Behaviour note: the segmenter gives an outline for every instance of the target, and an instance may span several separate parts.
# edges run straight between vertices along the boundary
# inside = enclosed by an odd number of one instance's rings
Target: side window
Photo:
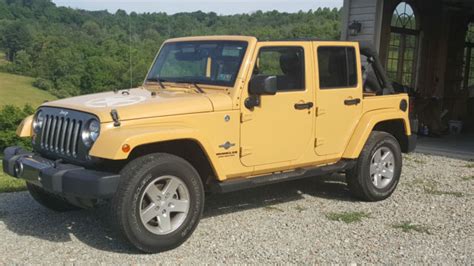
[[[278,91],[296,91],[305,89],[305,72],[304,49],[300,47],[267,47],[260,50],[256,66],[253,73],[254,76],[277,76],[277,87]]]
[[[355,87],[357,84],[357,69],[355,48],[351,47],[318,47],[318,54],[320,89],[343,88]]]

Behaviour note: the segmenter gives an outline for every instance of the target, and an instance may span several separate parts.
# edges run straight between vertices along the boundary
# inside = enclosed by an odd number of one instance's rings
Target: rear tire
[[[369,137],[358,159],[356,166],[346,172],[346,178],[350,191],[355,197],[365,201],[380,201],[390,197],[397,187],[401,175],[402,163],[401,149],[398,142],[392,135],[385,132],[373,131]]]
[[[64,198],[56,194],[47,191],[37,186],[27,182],[26,185],[29,192],[33,199],[34,199],[43,206],[54,211],[59,212],[64,212],[76,210],[82,209],[70,203]]]
[[[129,163],[121,172],[121,178],[118,189],[112,200],[112,222],[120,233],[137,248],[146,253],[156,253],[173,249],[179,246],[189,238],[196,228],[202,215],[204,204],[204,191],[202,182],[198,173],[191,164],[179,157],[168,154],[157,153],[141,157]]]

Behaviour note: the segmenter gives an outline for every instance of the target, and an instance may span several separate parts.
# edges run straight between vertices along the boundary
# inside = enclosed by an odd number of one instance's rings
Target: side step
[[[250,178],[243,178],[233,179],[229,181],[219,182],[218,181],[211,184],[210,188],[211,192],[218,193],[225,193],[237,191],[256,187],[260,186],[305,178],[321,176],[345,170],[355,166],[356,160],[343,160],[334,164],[310,168],[301,168],[286,172],[282,172]]]

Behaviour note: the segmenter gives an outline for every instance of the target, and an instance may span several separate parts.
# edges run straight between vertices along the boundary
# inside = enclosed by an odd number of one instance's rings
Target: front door
[[[338,155],[343,153],[352,134],[360,118],[362,110],[362,91],[360,70],[361,72],[360,58],[354,47],[348,46],[327,46],[322,45],[316,46],[318,75],[318,89],[316,95],[317,116],[316,123],[316,153],[319,155]]]
[[[256,166],[274,163],[287,162],[298,159],[309,146],[313,138],[314,106],[313,89],[310,85],[310,81],[304,70],[311,68],[311,47],[310,43],[300,46],[290,46],[278,42],[258,44],[257,53],[254,57],[255,66],[253,68],[252,76],[277,76],[277,93],[273,95],[264,95],[260,97],[260,105],[251,109],[242,106],[241,143],[241,162],[247,166]],[[247,97],[246,91],[243,96]],[[241,99],[243,104],[245,99]],[[248,87],[244,89],[248,91]]]

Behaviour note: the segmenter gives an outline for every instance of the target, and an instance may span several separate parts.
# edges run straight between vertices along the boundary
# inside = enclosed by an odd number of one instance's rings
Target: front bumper
[[[4,152],[3,167],[3,171],[9,175],[39,186],[48,191],[64,195],[87,199],[107,199],[113,196],[117,189],[120,176],[116,174],[91,170],[80,166],[51,161],[33,153],[25,151],[17,147],[9,147]]]

